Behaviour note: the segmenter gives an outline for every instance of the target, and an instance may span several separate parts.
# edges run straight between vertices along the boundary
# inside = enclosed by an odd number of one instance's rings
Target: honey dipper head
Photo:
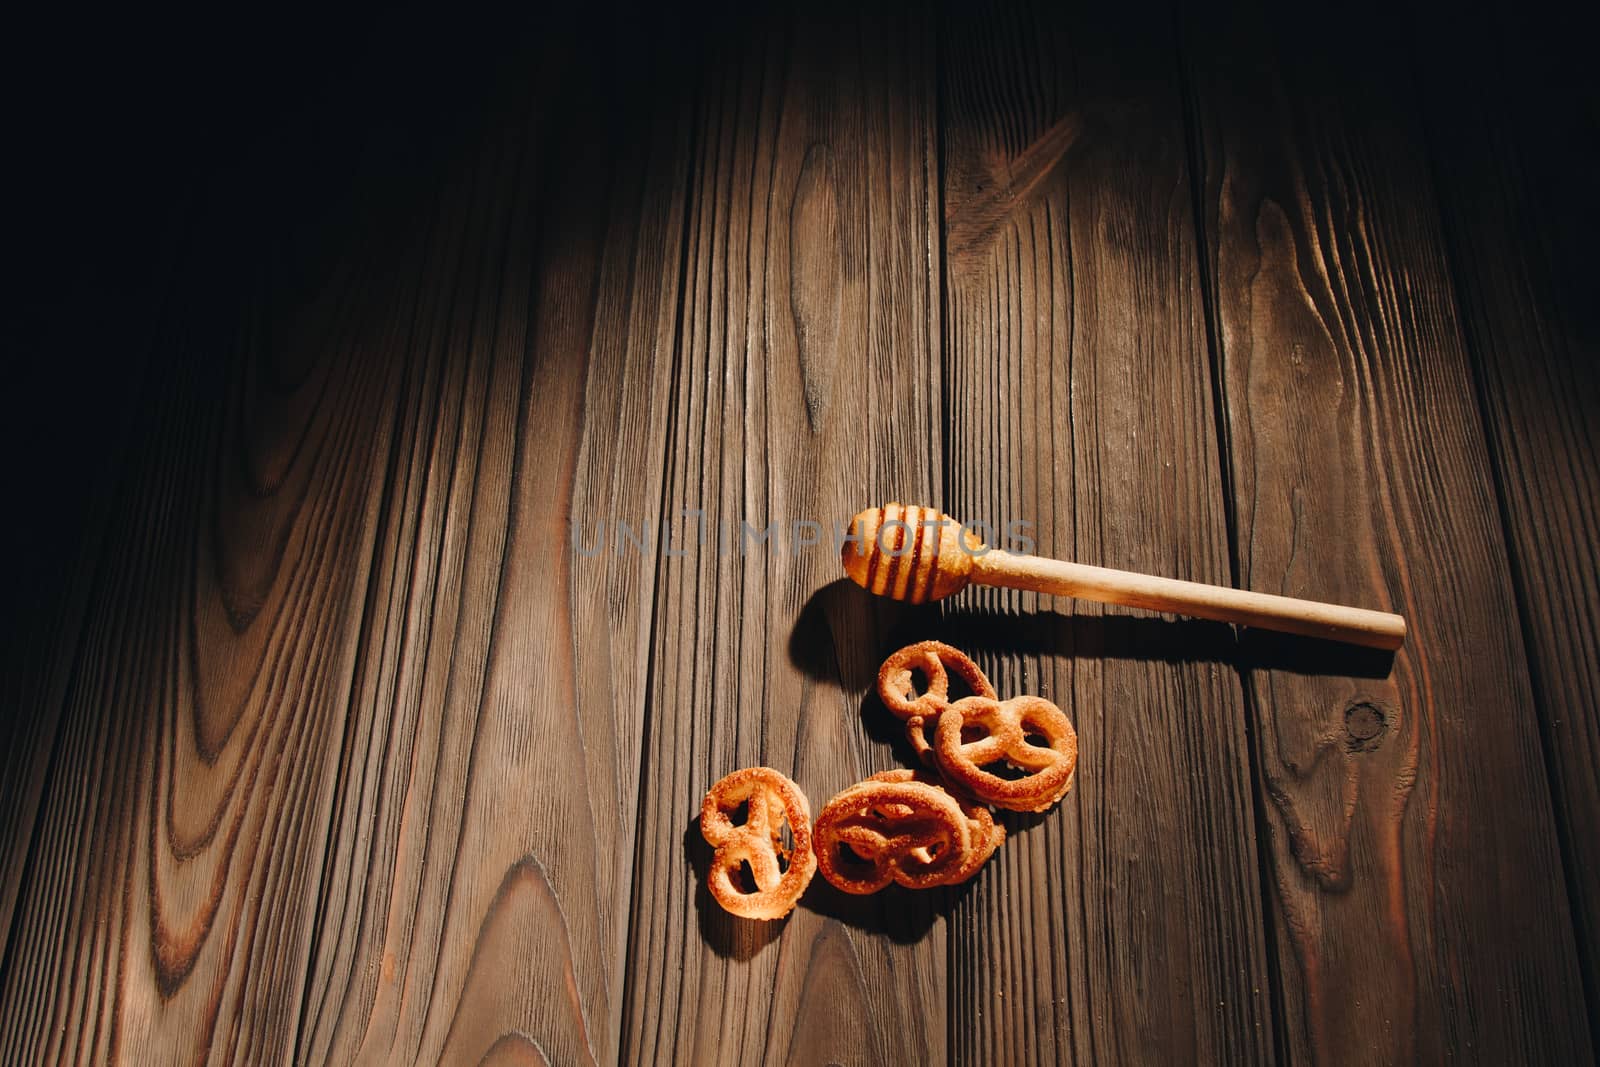
[[[974,557],[984,549],[976,535],[963,532],[959,523],[940,512],[917,506],[892,503],[858,513],[851,522],[849,538],[842,547],[842,563],[851,580],[871,592],[911,603],[921,603],[944,598],[964,588],[970,581]]]

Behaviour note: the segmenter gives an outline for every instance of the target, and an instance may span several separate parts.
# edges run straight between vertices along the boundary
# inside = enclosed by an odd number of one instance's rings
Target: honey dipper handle
[[[1048,593],[1246,625],[1389,650],[1399,649],[1406,636],[1405,619],[1395,614],[1215,586],[1005,552],[995,548],[974,559],[972,580],[983,584]]]

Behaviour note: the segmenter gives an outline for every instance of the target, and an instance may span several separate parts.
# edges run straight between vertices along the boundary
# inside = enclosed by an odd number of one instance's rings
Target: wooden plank
[[[1259,669],[1249,676],[1284,994],[1284,1054],[1296,1062],[1581,1062],[1591,1055],[1535,717],[1487,454],[1405,66],[1410,57],[1376,19],[1353,17],[1305,26],[1273,11],[1252,10],[1189,23],[1183,44],[1192,84],[1207,258],[1220,355],[1241,584],[1253,589],[1396,610],[1407,617],[1412,633],[1386,677],[1349,676],[1333,651],[1304,650],[1300,671]]]
[[[146,370],[172,275],[176,241],[136,225],[138,252],[83,270],[67,291],[51,293],[35,306],[37,321],[13,339],[16,352],[34,354],[14,386],[13,406],[7,410],[0,449],[24,459],[8,475],[4,498],[15,502],[17,519],[2,534],[4,557],[25,562],[14,577],[0,621],[0,858],[0,959],[4,958],[49,767],[103,555],[118,487],[126,477],[137,406],[126,402],[147,386]],[[22,260],[52,265],[47,257],[28,254]]]
[[[1589,308],[1594,280],[1594,243],[1600,236],[1600,204],[1593,192],[1592,162],[1600,145],[1600,129],[1583,105],[1588,36],[1561,22],[1469,7],[1430,19],[1419,29],[1431,44],[1418,50],[1426,123],[1449,258],[1487,427],[1499,502],[1505,516],[1512,573],[1554,797],[1588,1003],[1591,1037],[1600,1023],[1600,820],[1600,573],[1595,565],[1600,526],[1600,340]]]
[[[737,920],[718,909],[702,886],[710,856],[695,821],[704,790],[730,770],[763,762],[795,777],[818,811],[835,791],[899,761],[862,721],[863,702],[896,615],[842,580],[833,544],[799,547],[795,522],[839,523],[870,502],[926,497],[938,483],[937,257],[933,240],[933,77],[930,36],[914,24],[873,14],[806,13],[765,21],[734,20],[716,53],[696,117],[683,324],[679,344],[665,509],[682,555],[661,561],[631,926],[624,1061],[645,1063],[942,1063],[946,1044],[943,925],[933,897],[898,894],[845,900],[818,878],[801,907],[781,924]],[[760,545],[741,533],[740,524],[778,531]],[[698,523],[687,511],[704,512],[705,545],[695,544]]]
[[[66,14],[37,9],[13,32],[50,45],[17,51],[1,73],[6,99],[27,102],[7,114],[10,135],[27,164],[14,168],[13,200],[28,207],[16,214],[6,236],[8,259],[27,266],[10,277],[10,310],[0,328],[9,363],[0,429],[0,451],[16,459],[0,473],[0,491],[12,511],[0,534],[0,554],[17,562],[0,613],[0,957],[9,934],[53,749],[120,489],[126,480],[151,362],[163,356],[156,346],[190,214],[181,209],[198,160],[217,156],[217,140],[194,137],[197,80],[209,85],[201,106],[238,108],[242,85],[255,83],[239,61],[262,57],[266,49],[233,49],[229,61],[240,80],[219,88],[213,78],[189,78],[203,61],[142,19],[76,34]],[[121,167],[107,162],[136,160],[140,165]]]
[[[301,1019],[313,996],[304,984],[316,940],[319,977],[329,973],[331,892],[324,893],[326,834],[361,835],[335,777],[349,770],[340,745],[372,728],[366,703],[345,717],[355,679],[380,686],[362,630],[380,587],[367,573],[380,532],[390,546],[406,501],[393,502],[396,473],[417,442],[389,440],[447,375],[486,351],[517,370],[493,411],[518,413],[526,396],[570,394],[582,377],[523,380],[530,212],[539,188],[516,185],[530,106],[529,72],[558,78],[564,67],[476,35],[463,41],[407,21],[376,33],[378,58],[352,69],[348,93],[323,101],[309,118],[263,131],[246,159],[200,183],[209,192],[148,391],[154,401],[136,451],[142,457],[116,507],[89,633],[77,658],[49,796],[0,1001],[0,1058],[19,1062],[179,1056],[258,1062],[302,1059]],[[564,1052],[534,1021],[495,1012],[490,997],[468,997],[478,1015],[456,1011],[443,979],[415,1018],[432,1025],[433,1056],[466,1054],[481,1033],[516,1028]],[[519,914],[512,893],[492,943],[541,947],[552,932],[548,914]],[[486,490],[509,495],[508,426],[486,432],[487,467],[506,475]],[[602,811],[600,831],[633,826],[631,802]],[[586,231],[554,226],[545,245],[558,257]],[[664,217],[666,261],[676,264],[677,224]],[[559,322],[570,276],[555,272],[554,315]],[[456,937],[443,963],[456,967],[474,948]],[[583,970],[585,980],[621,984],[617,968]],[[629,322],[614,310],[597,316],[613,335]],[[592,878],[574,874],[583,887],[568,897],[593,902]],[[509,108],[524,121],[496,139]],[[596,1044],[614,1043],[617,1008]],[[413,628],[427,633],[428,605],[419,605]],[[589,197],[567,196],[567,205],[599,210]],[[542,539],[558,522],[524,523]],[[545,24],[542,43],[569,41]],[[620,960],[617,940],[595,956]],[[463,902],[453,921],[478,922]],[[523,981],[497,984],[525,996]],[[660,277],[641,255],[640,274]],[[642,663],[643,630],[632,639]]]
[[[951,513],[995,525],[1025,519],[1043,555],[1215,583],[1229,581],[1228,542],[1171,19],[1100,8],[1074,12],[1037,5],[953,14],[943,30],[945,222],[948,245],[947,390],[950,442],[946,487]],[[1262,1062],[1273,1058],[1269,987],[1243,699],[1225,626],[985,589],[953,599],[946,621],[954,640],[977,648],[1001,693],[1040,692],[1062,705],[1079,729],[1080,759],[1074,790],[1046,817],[1004,817],[1013,834],[951,918],[951,1057],[961,1062]]]
[[[0,1057],[9,1062],[127,1059],[180,1050],[193,1058],[282,1059],[292,1046],[326,821],[325,804],[348,687],[397,375],[382,354],[400,331],[369,299],[374,289],[406,281],[404,249],[373,236],[370,203],[340,196],[361,185],[361,140],[331,159],[351,166],[348,186],[317,173],[306,202],[299,168],[307,140],[264,142],[222,172],[195,217],[140,402],[131,464],[112,504],[86,629],[74,649],[50,779],[15,920],[0,1008]],[[313,206],[340,220],[314,249],[284,249],[284,241]],[[342,241],[365,253],[332,271],[327,254]],[[249,326],[267,320],[276,327],[270,335]]]
[[[666,51],[652,58],[643,33],[609,37],[606,55],[564,34],[512,79],[529,110],[483,143],[440,207],[418,323],[418,362],[404,400],[334,812],[334,829],[298,1059],[310,1062],[616,1062],[656,552],[577,554],[572,530],[614,513],[650,527],[659,508],[675,324],[688,142],[683,105],[659,80]]]

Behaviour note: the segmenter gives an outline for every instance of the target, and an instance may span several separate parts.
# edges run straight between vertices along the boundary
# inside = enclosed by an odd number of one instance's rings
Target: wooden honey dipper
[[[1399,649],[1406,636],[1406,622],[1400,615],[1097,567],[986,548],[977,536],[946,515],[925,507],[892,504],[862,511],[851,522],[851,537],[843,546],[842,561],[849,578],[872,593],[916,604],[951,596],[971,583],[1035,591],[1246,625],[1389,650]]]

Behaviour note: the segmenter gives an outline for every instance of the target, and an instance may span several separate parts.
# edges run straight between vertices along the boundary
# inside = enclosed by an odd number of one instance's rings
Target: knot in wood
[[[1363,701],[1351,704],[1345,711],[1346,744],[1351,752],[1367,752],[1378,748],[1389,725],[1388,716],[1382,709],[1373,703]]]

